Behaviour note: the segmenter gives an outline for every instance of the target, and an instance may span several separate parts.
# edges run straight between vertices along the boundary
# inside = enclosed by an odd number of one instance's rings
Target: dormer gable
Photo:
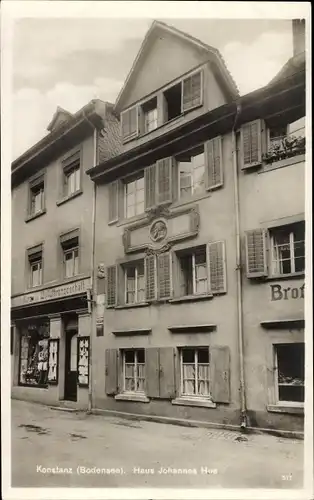
[[[68,121],[74,117],[71,113],[64,109],[59,106],[58,106],[52,118],[52,119],[48,125],[47,128],[48,131],[51,132]]]
[[[117,98],[114,109],[118,113],[162,87],[204,63],[210,63],[213,70],[219,79],[224,91],[232,99],[238,97],[238,89],[218,50],[183,32],[160,21],[154,21],[147,33],[124,84]]]

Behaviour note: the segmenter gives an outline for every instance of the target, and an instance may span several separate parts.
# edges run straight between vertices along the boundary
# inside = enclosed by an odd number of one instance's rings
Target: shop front
[[[57,406],[66,406],[85,409],[88,405],[89,365],[89,347],[91,326],[89,308],[89,278],[59,286],[47,288],[43,290],[12,297],[11,326],[12,334],[13,355],[12,397]]]

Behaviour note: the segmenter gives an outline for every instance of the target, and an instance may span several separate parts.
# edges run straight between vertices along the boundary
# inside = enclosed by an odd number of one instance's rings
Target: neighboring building
[[[300,139],[285,152],[280,152],[282,139],[291,133],[302,136],[305,92],[304,71],[275,82],[240,99],[235,85],[218,51],[160,22],[155,22],[149,31],[115,105],[115,113],[121,113],[122,153],[87,171],[96,185],[96,237],[95,260],[97,264],[97,331],[93,343],[92,383],[93,389],[93,407],[142,414],[178,417],[222,423],[293,429],[302,427],[302,417],[288,414],[302,411],[304,375],[302,371],[303,334],[304,214],[304,142]],[[272,256],[267,267],[265,240],[272,245]],[[299,356],[293,372],[289,367],[293,354]],[[284,292],[282,279],[288,279],[288,290]],[[290,342],[295,342],[295,352],[291,350]]]
[[[242,145],[239,149],[243,153],[242,168],[239,174],[240,212],[240,227],[247,240],[246,261],[246,274],[243,279],[243,317],[247,407],[252,425],[303,430],[305,369],[304,342],[305,247],[305,82],[304,21],[293,21],[294,34],[298,34],[292,57],[267,88],[242,99],[242,115],[246,118],[239,118],[238,124],[241,128]]]
[[[50,133],[12,163],[12,273],[11,326],[12,386],[13,397],[54,404],[67,400],[80,407],[88,407],[90,317],[88,301],[91,284],[93,225],[93,184],[85,173],[89,168],[119,151],[119,122],[112,113],[112,105],[95,99],[73,115],[59,107],[47,129]]]

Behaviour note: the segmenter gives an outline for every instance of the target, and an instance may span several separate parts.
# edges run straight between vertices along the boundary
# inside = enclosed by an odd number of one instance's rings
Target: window
[[[195,194],[205,192],[205,161],[204,146],[200,146],[200,147],[191,151],[182,154],[176,157],[177,163],[178,164],[180,197],[181,199],[188,198]]]
[[[63,164],[63,191],[64,189],[63,196],[70,196],[76,192],[80,191],[80,179],[81,175],[80,160],[80,153],[78,152],[66,160]]]
[[[126,218],[129,218],[144,212],[144,173],[142,173],[138,176],[130,180],[125,183],[125,214]]]
[[[283,139],[287,136],[287,125],[283,125],[279,126],[274,126],[269,128],[269,133],[270,145],[271,147],[277,145],[281,146],[282,144]]]
[[[49,328],[49,323],[41,323],[43,324],[30,325],[22,332],[20,348],[20,364],[19,383],[23,385],[36,386],[44,386],[47,384],[48,366],[48,350]]]
[[[126,266],[124,271],[125,275],[125,300],[126,304],[132,304],[141,302],[145,301],[145,282],[144,261],[137,262],[139,263]]]
[[[190,253],[179,256],[180,282],[181,296],[203,294],[208,293],[208,277],[206,257],[206,247],[204,246]]]
[[[279,344],[275,345],[276,366],[278,394],[277,394],[279,402],[304,402],[304,364],[305,360],[304,355],[304,343],[292,343],[288,344]]]
[[[273,275],[283,275],[298,272],[303,272],[305,268],[305,225],[304,221],[299,223],[278,228],[271,231],[272,270]]]
[[[65,278],[70,278],[75,276],[79,274],[79,240],[78,236],[74,236],[69,233],[61,237],[61,243],[63,254],[63,273]],[[74,232],[77,233],[77,231]]]
[[[30,215],[34,215],[44,210],[44,182],[40,182],[30,188]]]
[[[28,258],[29,260],[29,266],[30,278],[29,283],[30,287],[34,287],[38,286],[42,284],[42,250],[29,254]]]
[[[182,86],[181,82],[171,87],[164,92],[165,106],[165,110],[166,114],[164,118],[164,122],[169,121],[181,115],[182,111],[181,112],[182,94]]]
[[[123,392],[142,393],[142,395],[145,391],[145,349],[139,349],[133,350],[126,350],[122,351],[123,361]]]
[[[151,131],[157,128],[158,124],[157,117],[158,117],[157,106],[157,97],[155,97],[155,98],[147,102],[142,105],[142,109],[144,120],[144,128],[143,132],[146,133]]]
[[[185,348],[181,349],[180,354],[181,384],[181,395],[186,396],[210,397],[210,389],[209,385],[210,381],[209,372],[209,347],[205,348]]]

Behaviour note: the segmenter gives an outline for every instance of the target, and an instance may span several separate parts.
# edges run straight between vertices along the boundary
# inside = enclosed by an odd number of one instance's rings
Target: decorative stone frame
[[[200,218],[198,205],[194,205],[194,206],[178,210],[171,211],[166,207],[158,207],[155,209],[149,211],[145,220],[131,225],[124,229],[124,232],[122,238],[125,254],[143,251],[148,252],[152,251],[157,252],[163,251],[174,243],[186,239],[196,237],[199,232]],[[187,232],[167,237],[167,233],[161,240],[154,242],[151,238],[151,242],[147,241],[147,243],[131,246],[131,233],[136,230],[149,226],[151,223],[151,227],[160,220],[162,222],[167,226],[167,220],[172,219],[185,214],[189,216],[189,229]]]

